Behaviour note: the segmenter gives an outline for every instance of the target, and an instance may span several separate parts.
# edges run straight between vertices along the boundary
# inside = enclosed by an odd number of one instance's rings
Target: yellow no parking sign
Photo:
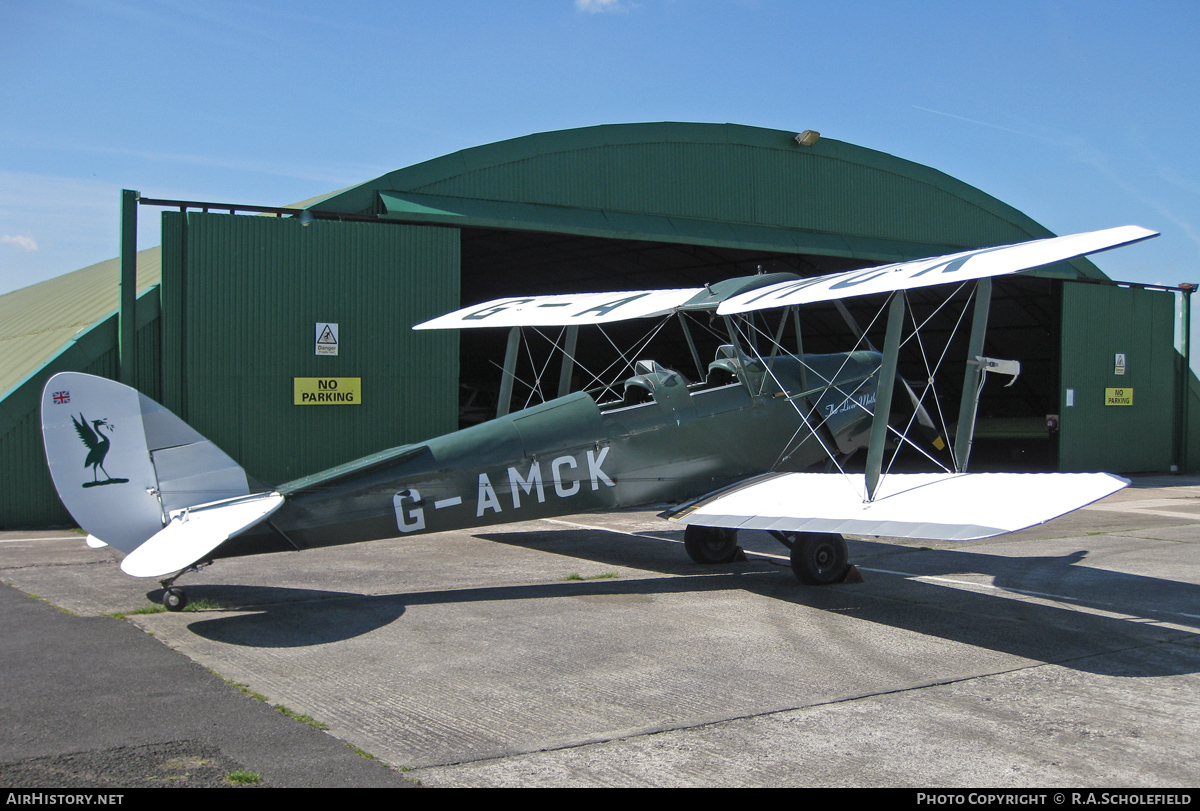
[[[294,405],[358,405],[362,403],[361,377],[333,377],[309,378],[295,377],[294,382]]]

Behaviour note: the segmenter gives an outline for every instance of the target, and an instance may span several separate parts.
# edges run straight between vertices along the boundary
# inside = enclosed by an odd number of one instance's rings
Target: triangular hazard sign
[[[318,338],[317,341],[318,344],[331,344],[335,345],[337,341],[331,330],[330,325],[325,325],[324,330]]]

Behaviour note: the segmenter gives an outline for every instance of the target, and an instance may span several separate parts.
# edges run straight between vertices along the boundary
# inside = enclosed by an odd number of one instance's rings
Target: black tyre
[[[736,557],[739,550],[736,530],[694,525],[688,525],[685,531],[685,548],[689,556],[694,562],[702,564],[716,564],[732,562]]]
[[[184,590],[178,587],[171,587],[165,590],[162,599],[162,604],[168,611],[175,612],[182,611],[188,603],[188,599]]]
[[[791,565],[797,578],[806,585],[826,585],[839,582],[844,578],[848,569],[848,549],[844,539],[840,534],[817,533],[799,533],[794,537],[791,553]]]

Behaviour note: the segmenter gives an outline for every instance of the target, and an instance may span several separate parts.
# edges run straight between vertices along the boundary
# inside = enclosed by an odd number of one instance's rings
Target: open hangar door
[[[843,257],[756,251],[702,245],[588,237],[552,233],[465,227],[461,236],[462,306],[514,295],[699,287],[737,276],[785,272],[807,277],[876,264]],[[980,398],[977,438],[972,451],[972,470],[1052,470],[1058,467],[1057,436],[1046,427],[1047,416],[1058,411],[1061,280],[1026,276],[997,280],[993,291],[985,355],[1021,361],[1023,372],[1011,388],[1004,376],[990,376]],[[929,393],[925,403],[938,428],[927,439],[954,437],[970,328],[969,289],[960,290],[947,301],[948,289],[910,291],[912,311],[921,322],[925,354],[944,355],[936,392]],[[504,330],[464,330],[460,337],[461,426],[495,417],[506,343]],[[552,398],[558,391],[560,357],[550,357],[552,344],[563,341],[559,331],[526,329],[511,400],[513,411]],[[591,374],[621,361],[616,348],[627,354],[657,321],[651,319],[608,326],[604,337],[595,328],[581,331],[576,349],[579,365],[572,376],[571,391],[596,387]],[[806,353],[842,352],[855,347],[855,333],[835,304],[807,305],[800,314],[803,345]],[[653,359],[695,382],[701,377],[679,325],[669,318],[650,346],[629,360]],[[884,343],[884,319],[874,318],[883,302],[879,296],[848,299],[843,304],[876,347]],[[930,375],[916,341],[905,344],[899,371],[919,393]],[[712,360],[720,343],[719,332],[689,320],[702,362]],[[896,463],[910,470],[932,469],[932,462],[909,450]],[[912,413],[911,403],[897,388],[892,420],[906,420]],[[797,346],[791,325],[784,329],[783,344]],[[925,450],[937,458],[946,454],[932,445]],[[936,395],[943,419],[932,404]]]

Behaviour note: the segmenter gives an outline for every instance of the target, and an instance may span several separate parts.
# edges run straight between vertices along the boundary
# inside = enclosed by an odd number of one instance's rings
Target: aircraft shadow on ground
[[[222,612],[241,610],[247,612],[231,616],[226,614],[209,619],[200,619],[188,625],[189,630],[201,637],[228,644],[267,648],[303,647],[341,641],[359,636],[390,624],[403,615],[406,603],[401,596],[377,596],[308,589],[227,585],[191,585],[186,589],[192,605],[210,604]],[[162,590],[157,590],[146,595],[152,601],[161,601]]]
[[[269,648],[321,645],[359,636],[401,619],[407,606],[606,595],[649,595],[743,590],[785,603],[830,612],[868,622],[1091,673],[1127,677],[1166,676],[1200,671],[1200,645],[1160,645],[1163,641],[1194,641],[1196,634],[1154,625],[1155,620],[1195,628],[1200,620],[1178,612],[1178,607],[1199,604],[1200,586],[1086,567],[1086,550],[1059,557],[1007,557],[962,550],[932,550],[881,542],[849,541],[851,560],[868,569],[866,583],[817,587],[798,585],[787,564],[752,555],[747,562],[704,567],[689,561],[681,545],[654,539],[678,537],[678,532],[650,533],[637,537],[588,529],[480,534],[482,539],[608,565],[661,573],[666,576],[456,589],[372,596],[320,590],[210,585],[188,587],[189,598],[225,607],[244,606],[246,613],[197,620],[187,627],[199,636],[227,644]],[[991,590],[951,588],[910,575],[966,582],[964,572],[991,576]]]

